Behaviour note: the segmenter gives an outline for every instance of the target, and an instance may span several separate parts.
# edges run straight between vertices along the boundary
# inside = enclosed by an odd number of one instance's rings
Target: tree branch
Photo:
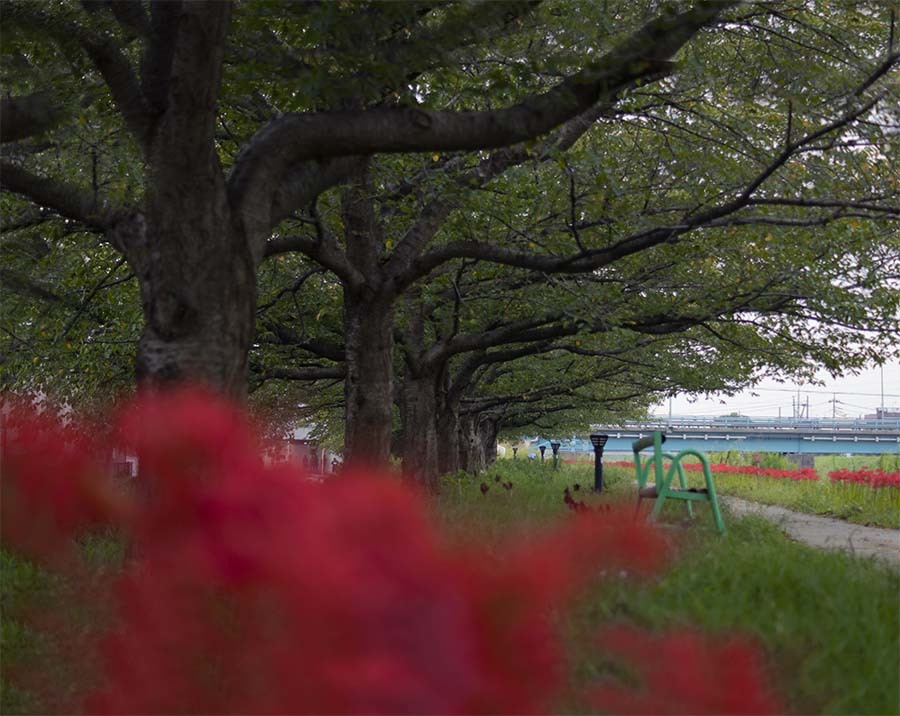
[[[713,207],[687,215],[677,224],[652,228],[626,237],[609,246],[578,253],[564,258],[545,256],[502,248],[492,244],[475,241],[456,241],[436,248],[416,260],[409,269],[394,279],[400,285],[408,285],[428,274],[446,261],[457,258],[471,258],[550,273],[575,273],[589,271],[608,265],[626,256],[632,255],[664,243],[674,241],[683,235],[735,213],[747,206],[752,199],[755,191],[761,186],[796,153],[825,136],[849,126],[871,109],[883,98],[879,95],[842,115],[826,125],[800,138],[787,147],[743,187],[735,198]]]
[[[275,237],[266,243],[264,256],[267,258],[289,252],[298,252],[304,254],[332,272],[342,281],[352,287],[361,288],[364,284],[366,279],[347,260],[340,248],[308,236],[296,235]]]
[[[320,367],[315,366],[302,368],[270,367],[262,369],[260,379],[264,381],[273,379],[303,381],[314,381],[326,379],[343,379],[346,375],[346,366]]]
[[[65,16],[63,12],[55,13],[45,12],[45,7],[37,3],[18,0],[7,0],[3,4],[5,19],[19,23],[28,28],[48,34],[62,46],[78,45],[86,54],[104,79],[118,110],[132,134],[143,143],[150,125],[150,119],[145,101],[128,59],[111,36],[98,34]]]
[[[52,92],[44,91],[25,96],[0,98],[0,143],[7,143],[38,135],[53,128],[60,123],[67,113],[65,109],[57,103]]]
[[[273,228],[299,208],[312,204],[320,194],[344,181],[359,168],[361,157],[350,156],[324,160],[313,160],[300,164],[289,171],[272,197],[271,206],[271,214],[265,218],[271,221]],[[259,222],[262,217],[256,217],[254,221]],[[244,206],[245,212],[251,208]]]
[[[276,336],[278,344],[296,347],[323,358],[339,363],[346,361],[346,353],[343,345],[320,339],[308,339],[289,326],[270,319],[264,319],[263,324]]]
[[[150,31],[142,60],[142,76],[141,87],[150,108],[157,114],[165,110],[169,89],[169,83],[174,55],[178,18],[181,12],[182,4],[180,0],[152,0],[149,27]]]
[[[567,122],[537,147],[533,149],[521,144],[494,152],[475,167],[457,177],[455,182],[464,190],[481,188],[508,170],[529,160],[545,161],[555,152],[566,151],[607,111],[615,97],[610,99]],[[409,276],[409,271],[414,261],[433,238],[447,218],[461,203],[461,197],[440,197],[428,203],[422,210],[419,216],[398,244],[385,267],[388,274],[395,277]],[[395,283],[395,291],[400,292],[410,284],[398,279]]]
[[[731,1],[705,2],[682,14],[661,16],[637,31],[600,59],[543,94],[529,97],[517,105],[501,110],[478,112],[433,111],[416,108],[382,108],[363,111],[286,114],[271,122],[258,132],[239,158],[229,181],[229,192],[235,206],[267,205],[288,170],[297,164],[312,158],[395,152],[470,150],[507,146],[539,136],[611,96],[637,79],[653,74],[668,66],[668,59],[701,28],[713,20]]]
[[[289,293],[297,293],[302,287],[308,279],[315,275],[324,273],[327,269],[319,267],[315,267],[307,270],[294,280],[291,286],[280,289],[273,298],[265,303],[257,306],[257,314],[263,313],[277,303],[285,295]]]
[[[93,191],[58,180],[38,176],[19,166],[3,161],[0,165],[0,189],[26,197],[40,206],[47,207],[64,217],[78,221],[93,229],[106,230],[113,224],[115,211],[103,203],[98,205]]]

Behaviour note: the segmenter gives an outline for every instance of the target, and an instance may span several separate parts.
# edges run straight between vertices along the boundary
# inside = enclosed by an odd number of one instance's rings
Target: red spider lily
[[[651,635],[629,627],[611,628],[601,635],[599,642],[604,651],[623,660],[642,680],[642,688],[626,687],[613,684],[600,685],[592,694],[592,704],[606,712],[620,714],[736,714],[759,715],[781,713],[781,708],[773,695],[765,686],[767,682],[760,651],[750,640],[734,639],[723,642],[684,630],[662,635]]]
[[[570,521],[529,544],[501,551],[502,560],[487,560],[483,554],[458,554],[441,547],[419,500],[387,478],[349,477],[321,485],[307,484],[288,473],[260,472],[218,487],[199,483],[184,499],[182,526],[175,537],[156,533],[166,521],[151,518],[143,539],[141,568],[122,583],[121,629],[104,645],[110,686],[91,700],[90,709],[106,713],[179,711],[183,712],[522,713],[543,710],[562,683],[564,660],[550,620],[550,609],[596,573],[598,565],[615,565],[646,572],[659,568],[667,555],[660,537],[627,519]]]
[[[28,406],[19,404],[13,406],[5,422],[6,435],[0,491],[2,495],[2,537],[4,544],[12,544],[30,556],[53,561],[64,556],[70,537],[89,526],[120,519],[129,511],[123,495],[105,477],[102,458],[96,442],[86,437],[94,432],[65,424],[49,409],[40,414]]]
[[[774,468],[760,468],[756,466],[744,466],[715,463],[710,465],[710,472],[722,474],[742,474],[760,477],[770,477],[776,479],[789,479],[797,481],[816,481],[820,478],[813,468],[805,468],[794,470],[790,470]],[[696,472],[702,471],[702,465],[698,463],[683,463],[684,470]]]
[[[868,486],[877,489],[888,487],[893,488],[900,488],[900,470],[889,472],[879,469],[874,470],[866,468],[853,471],[846,468],[829,472],[829,478],[834,482],[854,483]]]
[[[117,432],[140,453],[142,480],[152,482],[149,498],[123,506],[96,499],[101,473],[87,468],[89,451],[67,447],[82,444],[35,422],[17,438],[18,464],[10,484],[37,510],[52,515],[56,541],[43,545],[45,551],[96,519],[117,523],[134,542],[136,557],[117,584],[116,624],[100,647],[103,672],[86,708],[91,713],[527,713],[547,710],[566,681],[564,653],[552,613],[579,588],[611,567],[648,575],[660,569],[670,554],[666,542],[653,528],[617,511],[573,516],[548,531],[489,550],[464,550],[443,542],[424,500],[386,476],[347,474],[318,485],[290,466],[264,468],[246,423],[235,410],[201,391],[146,397],[123,412]],[[9,545],[31,547],[30,534],[12,530]],[[28,491],[31,484],[50,485],[50,489]]]
[[[761,468],[751,465],[742,466],[719,463],[714,463],[709,466],[713,474],[740,474],[779,479],[789,479],[797,481],[816,481],[820,478],[813,468],[805,468],[794,470],[789,470],[773,468]],[[634,468],[636,464],[632,461],[610,461],[606,465],[627,468]],[[691,472],[702,472],[702,463],[681,463],[684,469]]]
[[[242,413],[226,401],[201,389],[184,389],[170,393],[148,393],[122,410],[117,420],[119,441],[139,455],[142,473],[152,475],[154,486],[166,496],[175,500],[190,481],[222,479],[228,475],[252,472],[259,466],[261,460],[255,437]]]

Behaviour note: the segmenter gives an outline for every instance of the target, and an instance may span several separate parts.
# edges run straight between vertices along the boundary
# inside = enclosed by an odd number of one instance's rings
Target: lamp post
[[[605,434],[590,434],[590,440],[594,448],[595,469],[594,474],[594,492],[601,492],[603,488],[603,475],[602,456],[604,447],[610,437]]]
[[[559,454],[559,450],[561,443],[557,442],[551,442],[550,445],[552,450],[553,458],[553,469],[556,470],[558,469]]]
[[[546,445],[542,445],[538,447],[541,455],[541,461],[543,465],[545,455]]]

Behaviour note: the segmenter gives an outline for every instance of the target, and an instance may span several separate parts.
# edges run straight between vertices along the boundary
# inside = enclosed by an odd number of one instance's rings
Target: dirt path
[[[776,506],[747,501],[736,497],[719,496],[720,501],[727,505],[735,515],[758,515],[780,526],[793,539],[822,549],[843,549],[860,556],[873,556],[900,568],[900,530],[864,526],[840,520],[801,513]]]

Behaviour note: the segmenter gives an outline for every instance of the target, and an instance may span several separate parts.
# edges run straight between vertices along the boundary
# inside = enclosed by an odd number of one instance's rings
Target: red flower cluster
[[[721,463],[714,463],[709,465],[713,474],[741,474],[762,477],[769,477],[777,479],[789,479],[797,481],[816,481],[820,478],[813,468],[805,468],[794,470],[790,470],[771,468],[760,468],[752,465],[746,466],[732,465]],[[604,464],[611,466],[630,468],[634,469],[636,463],[632,461],[612,461]],[[702,463],[682,463],[685,470],[693,472],[702,472]]]
[[[79,426],[73,421],[66,423],[50,410],[40,412],[30,405],[17,402],[12,404],[4,421],[3,462],[3,478],[0,482],[0,525],[3,543],[12,545],[32,557],[56,563],[71,558],[68,537],[90,526],[108,522],[112,515],[123,516],[127,510],[123,498],[105,478],[104,462],[99,451],[97,438],[102,431]]]
[[[144,399],[124,411],[117,422],[116,439],[138,452],[145,495],[125,497],[95,469],[94,448],[72,431],[39,419],[18,419],[10,437],[10,460],[3,472],[5,543],[48,557],[81,528],[100,521],[116,525],[132,540],[135,559],[118,582],[115,628],[101,645],[102,683],[86,704],[91,713],[524,713],[546,710],[565,682],[562,642],[554,628],[553,609],[604,568],[648,574],[660,569],[669,551],[660,533],[620,512],[572,516],[547,533],[488,552],[454,548],[442,540],[422,499],[386,476],[346,474],[319,485],[291,467],[264,468],[247,425],[238,412],[205,392],[189,391]],[[696,660],[694,697],[718,699],[704,671],[716,660],[699,647],[688,656]]]
[[[731,474],[743,474],[761,477],[770,477],[776,479],[788,479],[796,481],[819,481],[819,476],[813,468],[803,468],[795,470],[790,470],[774,468],[762,468],[755,466],[740,466],[718,463],[709,465],[712,473]],[[701,463],[692,464],[684,464],[684,469],[692,471],[702,471]]]
[[[659,636],[645,633],[630,627],[608,629],[598,640],[605,652],[625,662],[641,679],[641,689],[613,684],[602,685],[592,693],[593,704],[605,711],[618,714],[677,714],[694,715],[743,714],[760,716],[779,713],[779,705],[771,692],[763,686],[765,671],[757,648],[750,640],[732,638],[722,643],[689,631],[681,631]]]
[[[845,468],[827,473],[830,479],[835,482],[851,483],[865,485],[875,489],[886,488],[884,487],[900,488],[900,470],[889,472],[879,469],[874,470],[866,468],[853,471]]]
[[[608,466],[620,467],[633,469],[635,467],[635,463],[632,461],[604,461],[604,464]]]

